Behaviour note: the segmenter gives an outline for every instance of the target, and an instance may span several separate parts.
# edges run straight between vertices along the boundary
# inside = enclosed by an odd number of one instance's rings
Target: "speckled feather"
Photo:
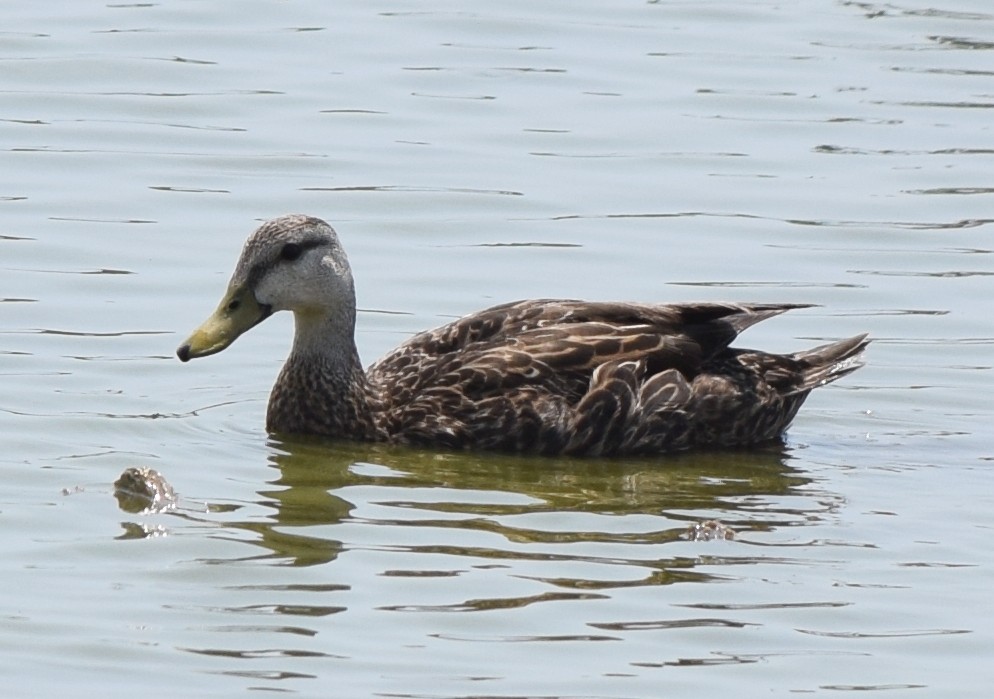
[[[550,300],[532,300],[497,306],[414,337],[371,367],[367,374],[375,408],[370,415],[390,441],[412,444],[573,455],[653,454],[702,446],[741,446],[769,441],[781,435],[812,388],[854,370],[866,342],[863,336],[790,356],[728,348],[738,333],[757,322],[799,306],[714,304],[648,305]]]
[[[307,323],[321,330],[301,332],[303,314],[289,303],[282,305],[297,314],[297,340],[272,392],[266,423],[271,431],[435,447],[578,455],[654,454],[708,446],[727,447],[753,445],[780,438],[812,389],[847,375],[861,365],[861,355],[869,340],[863,335],[792,354],[781,355],[729,347],[739,333],[760,321],[807,305],[697,303],[665,305],[548,300],[529,300],[499,305],[414,336],[363,372],[354,341],[355,299],[347,259],[331,226],[311,217],[287,216],[266,223],[248,240],[231,285],[255,288],[270,275],[287,274],[286,288],[319,280],[290,276],[279,251],[289,244],[311,248],[321,255],[321,281],[331,268],[337,297],[327,299],[328,320]],[[273,281],[264,293],[277,296],[281,286]]]

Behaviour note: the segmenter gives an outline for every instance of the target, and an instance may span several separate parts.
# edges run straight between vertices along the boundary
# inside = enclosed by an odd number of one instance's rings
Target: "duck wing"
[[[688,334],[715,348],[725,347],[739,333],[758,322],[793,309],[811,307],[811,304],[740,304],[718,303],[647,304],[542,299],[506,303],[469,315],[439,328],[416,335],[397,350],[419,347],[436,354],[458,351],[476,343],[493,342],[533,329],[557,326],[568,327],[588,323],[601,323],[615,327],[646,326],[658,334]]]
[[[649,451],[658,451],[660,442],[677,439],[668,432],[688,431],[688,422],[680,407],[690,401],[690,381],[718,357],[744,328],[803,304],[669,304],[594,303],[568,300],[533,300],[499,305],[415,336],[368,369],[368,377],[378,404],[377,416],[382,428],[397,442],[555,453],[607,453],[629,451],[635,428]]]

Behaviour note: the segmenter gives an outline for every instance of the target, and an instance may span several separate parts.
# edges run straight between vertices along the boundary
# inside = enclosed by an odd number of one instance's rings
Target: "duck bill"
[[[259,303],[252,292],[243,285],[229,290],[212,315],[197,328],[177,350],[177,356],[183,362],[217,353],[227,348],[242,334],[262,321],[272,313],[271,307]]]

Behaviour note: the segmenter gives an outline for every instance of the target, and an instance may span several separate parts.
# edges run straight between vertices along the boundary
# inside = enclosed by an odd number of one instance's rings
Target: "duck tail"
[[[734,306],[735,313],[728,315],[725,319],[734,329],[735,333],[739,334],[753,325],[791,310],[815,307],[815,304],[792,303],[788,304],[767,304],[751,303]]]
[[[819,346],[793,354],[792,358],[802,364],[802,382],[797,391],[805,392],[832,382],[849,374],[864,365],[862,354],[870,341],[867,334],[862,334],[847,339]]]

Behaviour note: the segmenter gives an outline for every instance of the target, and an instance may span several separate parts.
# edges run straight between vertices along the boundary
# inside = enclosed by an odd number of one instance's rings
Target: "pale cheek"
[[[261,281],[255,288],[255,296],[258,303],[272,307],[273,311],[288,310],[292,307],[292,294],[289,287],[285,284],[278,284],[273,280],[266,278]]]
[[[331,306],[335,305],[334,294],[313,282],[308,283],[298,278],[285,279],[285,284],[277,290],[272,290],[269,295],[273,299],[272,304],[274,309],[301,312],[308,312],[325,311]]]

